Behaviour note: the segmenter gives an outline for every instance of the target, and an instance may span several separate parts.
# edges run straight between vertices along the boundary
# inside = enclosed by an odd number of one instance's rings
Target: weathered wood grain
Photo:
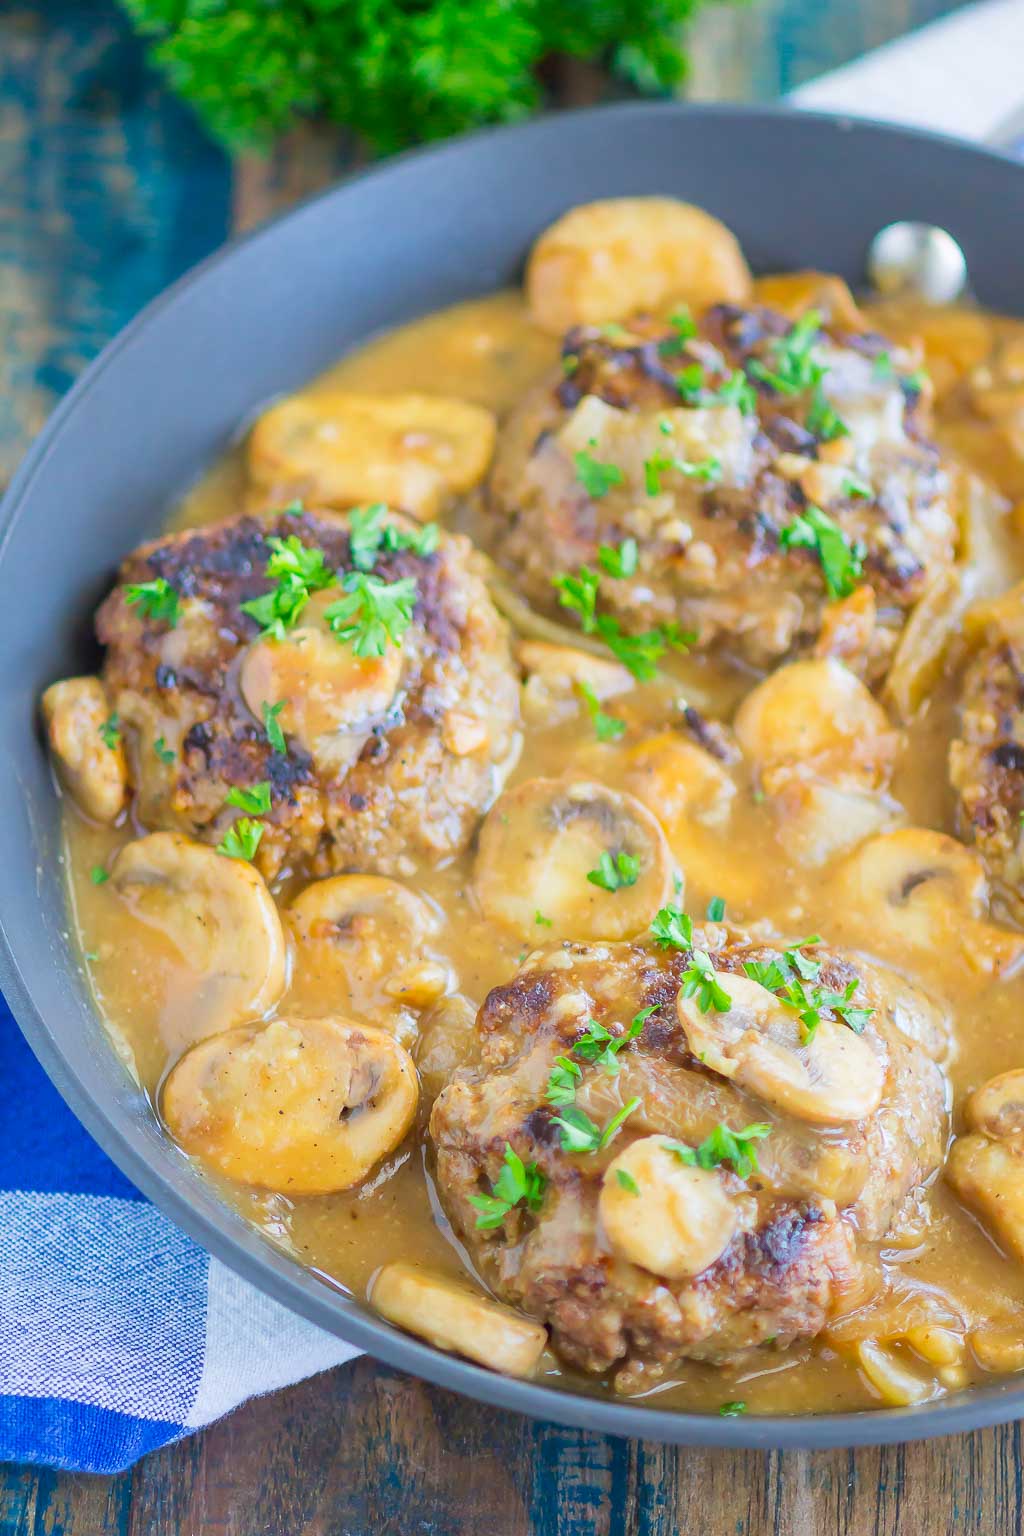
[[[115,1478],[72,1477],[26,1468],[0,1468],[0,1536],[483,1536],[994,1536],[1018,1536],[1024,1526],[1024,1478],[1020,1425],[928,1444],[852,1452],[767,1454],[679,1450],[542,1425],[472,1403],[364,1360],[243,1408],[238,1413]],[[235,228],[247,227],[326,184],[354,163],[351,147],[326,132],[294,135],[265,162],[246,158],[233,171],[156,85],[112,0],[0,0],[0,483],[60,393],[105,340],[156,291]],[[741,8],[708,11],[694,33],[691,95],[768,98],[956,6],[955,0],[761,0]],[[564,101],[588,101],[601,86],[585,69],[558,83]]]

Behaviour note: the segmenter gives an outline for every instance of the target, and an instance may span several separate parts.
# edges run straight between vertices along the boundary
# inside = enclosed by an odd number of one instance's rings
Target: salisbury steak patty
[[[504,624],[489,599],[466,539],[429,532],[381,511],[363,518],[353,555],[349,515],[305,512],[237,520],[155,541],[129,556],[97,617],[97,633],[107,652],[102,678],[127,740],[138,818],[148,828],[173,828],[218,844],[241,809],[264,822],[255,862],[271,878],[285,869],[317,876],[350,869],[409,874],[419,859],[434,860],[461,850],[504,780],[518,747],[518,687]],[[269,593],[279,594],[275,611],[245,612],[244,605]],[[276,637],[264,631],[283,612]]]
[[[924,381],[877,336],[816,328],[816,314],[794,324],[774,310],[720,305],[708,310],[697,327],[638,319],[623,327],[582,327],[568,333],[563,348],[564,372],[540,385],[511,417],[502,434],[486,500],[496,554],[536,604],[554,610],[553,574],[602,567],[600,548],[635,538],[640,554],[635,570],[603,575],[599,605],[632,633],[672,622],[696,633],[700,647],[718,645],[762,666],[809,645],[819,633],[826,603],[867,582],[876,596],[879,618],[870,670],[881,672],[904,617],[930,581],[953,560],[955,531],[939,452],[925,437]]]
[[[1003,895],[1019,908],[1024,905],[1024,658],[1024,587],[1023,583],[997,599],[978,605],[966,615],[965,630],[974,647],[963,672],[959,736],[950,744],[950,780],[957,797],[958,829],[963,838],[976,846],[990,875],[1001,884]]]
[[[865,1292],[871,1277],[860,1247],[884,1236],[908,1194],[940,1164],[945,1134],[944,1081],[935,1059],[945,1050],[944,1022],[931,1003],[894,976],[816,945],[789,954],[717,924],[695,935],[732,1007],[681,987],[694,955],[643,944],[559,945],[535,952],[512,982],[491,992],[477,1019],[483,1065],[451,1082],[434,1105],[431,1123],[440,1193],[457,1232],[495,1293],[549,1324],[555,1346],[572,1362],[595,1373],[615,1366],[619,1390],[639,1391],[683,1357],[720,1362],[767,1340],[812,1336]],[[771,984],[773,961],[819,999],[820,1019],[807,1042],[808,1022],[746,973],[748,963]],[[721,1128],[735,1132],[754,1127],[755,1166],[730,1158]],[[588,1151],[586,1124],[602,1129],[635,1100],[636,1105],[604,1147]],[[845,1023],[820,1000],[844,997]]]

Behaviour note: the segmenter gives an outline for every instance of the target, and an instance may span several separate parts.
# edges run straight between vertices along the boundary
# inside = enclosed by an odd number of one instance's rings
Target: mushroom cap
[[[456,1352],[504,1374],[519,1377],[532,1376],[547,1342],[546,1328],[456,1282],[405,1263],[385,1264],[372,1283],[370,1299],[377,1311],[389,1321],[421,1337],[441,1349]]]
[[[970,1127],[994,1139],[1005,1140],[1024,1135],[1024,1069],[1016,1068],[999,1074],[990,1079],[971,1094],[964,1107],[966,1121]]]
[[[667,1279],[690,1277],[703,1272],[720,1257],[734,1237],[739,1224],[739,1210],[727,1192],[722,1172],[685,1165],[674,1153],[666,1136],[652,1135],[634,1141],[610,1163],[604,1173],[599,1202],[600,1219],[609,1242],[618,1256]]]
[[[286,945],[278,910],[262,877],[250,863],[225,856],[178,833],[156,832],[126,844],[118,853],[111,870],[111,887],[139,921],[162,934],[176,949],[195,978],[193,998],[187,1011],[191,1039],[197,1039],[268,1011],[285,990],[287,967]]]
[[[324,1194],[352,1187],[401,1142],[415,1117],[418,1095],[415,1067],[405,1050],[387,1033],[337,1016],[311,1019],[279,1019],[226,1031],[198,1043],[181,1058],[166,1079],[161,1096],[161,1112],[169,1132],[183,1149],[227,1177],[246,1184],[291,1195]]]
[[[861,1120],[874,1112],[881,1102],[886,1077],[883,1063],[870,1043],[845,1025],[822,1017],[810,1041],[802,1041],[799,1015],[766,988],[748,978],[720,970],[715,978],[732,1000],[729,1012],[701,1011],[696,998],[678,994],[678,1015],[692,1053],[710,1070],[719,1073],[783,1113],[812,1124],[832,1125]]]
[[[79,808],[92,819],[108,824],[115,820],[124,807],[127,794],[127,771],[124,747],[118,734],[108,745],[101,730],[110,717],[110,705],[100,680],[92,676],[61,680],[51,685],[42,696],[42,710],[50,745],[60,776]]]
[[[548,938],[623,939],[643,931],[672,892],[672,855],[656,819],[637,799],[594,782],[539,777],[525,781],[499,797],[481,828],[475,871],[475,890],[486,917],[506,924],[523,936],[535,936],[538,912],[549,921]],[[621,853],[639,861],[635,882],[609,891],[587,879],[606,853],[614,859]]]
[[[529,257],[525,280],[527,302],[534,321],[545,331],[558,336],[574,325],[622,320],[643,310],[657,310],[674,301],[702,308],[716,300],[740,302],[750,294],[751,277],[737,240],[724,224],[699,208],[672,198],[651,196],[615,198],[583,204],[568,211],[540,236]]]

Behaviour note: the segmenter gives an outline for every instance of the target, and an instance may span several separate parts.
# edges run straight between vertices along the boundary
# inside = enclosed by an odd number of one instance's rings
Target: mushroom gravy
[[[901,930],[858,908],[836,873],[849,847],[815,867],[796,858],[787,825],[749,761],[718,761],[732,808],[726,820],[688,818],[672,801],[672,761],[657,745],[704,721],[729,721],[759,679],[755,673],[706,656],[670,656],[657,679],[601,702],[601,708],[627,724],[618,739],[600,742],[579,698],[535,699],[524,728],[521,754],[507,784],[568,775],[636,795],[657,815],[685,884],[685,909],[698,918],[714,898],[724,898],[728,922],[766,923],[781,934],[808,933],[890,964],[948,1006],[951,1040],[947,1061],[954,1135],[962,1129],[962,1100],[993,1075],[1024,1065],[1024,981],[1018,971],[996,978],[973,966],[953,922],[947,935],[935,919],[935,943],[909,947]],[[983,1378],[988,1371],[1024,1368],[1024,1264],[1006,1253],[958,1199],[939,1172],[876,1250],[880,1287],[810,1343],[764,1349],[738,1367],[685,1362],[648,1392],[659,1404],[712,1411],[739,1399],[751,1413],[835,1411],[924,1399]],[[405,882],[429,901],[438,923],[427,944],[430,959],[446,971],[446,991],[468,1005],[436,1006],[420,1017],[384,991],[388,975],[369,980],[360,998],[359,1017],[382,1020],[409,1049],[420,1071],[421,1095],[414,1129],[361,1186],[344,1193],[291,1198],[217,1180],[224,1193],[269,1239],[332,1284],[363,1298],[382,1263],[407,1259],[454,1278],[467,1277],[466,1254],[449,1227],[432,1184],[425,1128],[433,1098],[470,1049],[467,1021],[492,987],[507,982],[532,946],[485,917],[473,883],[474,848],[434,868],[422,863]],[[999,594],[1024,575],[1024,536],[1013,507],[1024,513],[1024,428],[1024,343],[1024,324],[968,310],[922,311],[887,304],[870,313],[873,326],[898,342],[920,337],[936,394],[936,440],[992,487],[972,495],[962,531],[977,598]],[[135,914],[108,882],[94,883],[91,871],[109,868],[116,850],[144,830],[128,815],[110,828],[89,820],[64,796],[66,859],[75,924],[97,1005],[126,1064],[156,1103],[166,1074],[191,1042],[197,979],[172,943]],[[426,318],[370,343],[332,369],[313,390],[447,392],[503,415],[557,360],[556,342],[532,326],[520,295],[506,292]],[[922,673],[924,698],[905,726],[890,786],[894,823],[956,834],[955,808],[944,765],[955,725],[959,641]],[[172,529],[205,526],[236,514],[243,501],[244,469],[240,451],[231,452],[173,514]],[[315,967],[295,968],[276,1012],[293,1017],[324,1012],[324,984]],[[994,379],[988,393],[968,390],[966,377],[1014,348],[1021,365],[1016,384]],[[545,1353],[539,1372],[544,1381],[590,1392],[608,1388]],[[488,544],[471,500],[450,514],[455,525]],[[1014,913],[996,891],[991,917],[1017,936]],[[285,870],[272,892],[282,904],[303,885]],[[538,905],[536,943],[547,943],[549,920]],[[773,303],[785,279],[754,285]]]

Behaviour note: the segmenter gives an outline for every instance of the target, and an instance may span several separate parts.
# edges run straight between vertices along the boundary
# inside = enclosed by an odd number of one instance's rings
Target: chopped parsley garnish
[[[621,468],[613,464],[599,462],[587,449],[575,452],[574,459],[577,478],[591,499],[601,499],[614,487],[623,483],[625,477]],[[591,440],[590,447],[596,446],[596,440]]]
[[[728,1163],[739,1178],[748,1179],[759,1167],[754,1143],[771,1135],[771,1127],[765,1123],[752,1123],[736,1133],[720,1122],[709,1135],[695,1148],[676,1141],[669,1141],[662,1144],[665,1150],[670,1152],[683,1164],[709,1170]]]
[[[585,1033],[574,1043],[572,1050],[575,1055],[613,1075],[619,1070],[618,1054],[626,1045],[639,1036],[647,1019],[655,1010],[656,1004],[643,1009],[635,1015],[627,1030],[621,1036],[613,1036],[607,1028],[593,1019],[589,1020]]]
[[[90,871],[90,879],[93,884],[97,886],[102,884],[109,880],[110,876],[109,872],[102,865],[94,865]]]
[[[248,817],[240,817],[228,830],[216,851],[228,857],[251,862],[256,853],[265,829],[261,822]]]
[[[625,1169],[619,1168],[616,1171],[616,1179],[619,1186],[634,1196],[638,1196],[641,1193],[639,1187],[634,1177]]]
[[[882,351],[876,355],[873,365],[873,374],[879,378],[886,378],[891,376],[894,370],[891,355],[888,351]]]
[[[576,686],[590,716],[598,741],[607,743],[618,740],[626,730],[626,722],[620,718],[612,716],[603,711],[600,701],[592,688],[584,681],[579,681]]]
[[[578,1106],[573,1104],[566,1107],[563,1115],[552,1117],[553,1123],[559,1126],[561,1150],[572,1153],[593,1153],[606,1149],[625,1121],[641,1105],[641,1099],[634,1097],[616,1113],[603,1130]]]
[[[709,921],[717,922],[721,922],[724,918],[726,907],[726,903],[724,899],[716,896],[709,901],[706,914]]]
[[[691,957],[691,962],[680,978],[682,995],[687,998],[696,996],[698,1008],[705,1014],[713,1010],[718,1013],[728,1013],[731,1009],[731,997],[718,980],[714,966],[708,953],[700,949],[693,949]]]
[[[574,574],[565,573],[552,578],[561,606],[578,613],[583,633],[597,635],[619,661],[641,682],[651,681],[657,674],[657,664],[668,649],[686,650],[696,638],[674,624],[660,626],[638,635],[631,635],[623,632],[616,618],[595,612],[601,576],[587,566],[583,566]]]
[[[607,851],[601,854],[597,868],[588,872],[586,878],[592,884],[608,892],[613,892],[635,885],[639,875],[640,865],[638,858],[625,852],[620,852],[614,855]]]
[[[720,1416],[725,1417],[735,1417],[743,1415],[747,1412],[747,1404],[741,1400],[734,1400],[723,1403],[718,1410]]]
[[[712,456],[700,461],[691,462],[677,456],[666,453],[654,454],[644,461],[645,491],[650,497],[661,493],[661,475],[672,472],[707,483],[715,483],[721,478],[722,468],[720,460]]]
[[[115,750],[121,739],[118,714],[115,710],[109,714],[99,727],[99,733],[106,747],[111,750]]]
[[[262,712],[264,728],[269,743],[273,751],[280,755],[286,755],[287,749],[284,733],[277,718],[285,706],[286,701],[282,700],[272,706],[265,700],[262,706]]]
[[[535,924],[541,926],[549,928],[553,926],[553,920],[547,917],[538,910],[535,911],[534,920]]]
[[[627,538],[618,547],[601,544],[598,549],[598,559],[605,573],[617,579],[627,579],[636,573],[638,562],[638,546],[635,538]]]
[[[669,324],[674,334],[659,342],[659,352],[663,355],[669,355],[683,351],[688,341],[696,337],[697,328],[688,307],[683,305],[669,317]]]
[[[154,743],[154,750],[159,760],[165,764],[169,764],[175,761],[175,754],[174,750],[168,747],[166,743],[165,739],[162,735],[157,737]]]
[[[848,473],[843,479],[840,486],[841,495],[853,499],[869,499],[874,495],[871,486],[861,478]]]
[[[927,369],[920,367],[901,379],[902,387],[916,393],[920,393],[929,381]]]
[[[326,609],[324,616],[332,631],[340,640],[351,643],[356,656],[364,659],[383,655],[389,643],[399,645],[405,632],[411,624],[417,596],[417,585],[414,578],[405,578],[389,583],[367,573],[355,571],[344,577],[343,586],[348,595]]]
[[[176,627],[180,616],[180,597],[175,588],[162,576],[147,582],[126,585],[124,589],[126,602],[130,605],[139,607],[143,617],[166,623],[172,628]]]
[[[820,382],[815,387],[805,419],[805,427],[821,442],[830,442],[840,437],[849,436],[849,428],[836,411],[828,399]]]
[[[863,573],[863,563],[866,552],[862,543],[850,541],[839,525],[817,506],[809,505],[779,532],[779,542],[782,549],[807,548],[816,553],[821,566],[826,588],[831,598],[847,597],[852,593]]]
[[[802,1044],[812,1042],[825,1012],[838,1019],[859,1035],[875,1010],[853,1005],[852,1000],[856,993],[858,984],[856,980],[849,982],[842,992],[829,991],[817,985],[821,970],[821,962],[802,953],[802,946],[821,942],[816,934],[784,950],[783,955],[769,962],[745,962],[744,970],[748,977],[776,994],[782,1002],[795,1011],[800,1021]]]
[[[560,1107],[574,1103],[577,1086],[582,1077],[581,1068],[568,1056],[562,1055],[557,1058],[555,1064],[550,1073],[545,1096],[548,1102]]]
[[[817,386],[827,370],[811,358],[811,351],[821,326],[822,318],[820,311],[812,308],[799,318],[787,335],[772,342],[768,350],[771,361],[770,367],[760,358],[752,359],[746,366],[749,375],[767,384],[778,393],[788,395],[798,394]]]
[[[350,532],[350,557],[356,570],[366,573],[372,571],[378,555],[382,551],[389,553],[408,550],[423,559],[437,551],[439,541],[439,526],[435,523],[427,523],[416,529],[404,530],[392,524],[382,524],[382,519],[388,510],[385,503],[377,503],[355,508],[349,512]]]
[[[756,407],[756,394],[747,377],[741,370],[732,371],[719,387],[708,388],[704,366],[696,362],[682,370],[675,378],[676,388],[684,402],[689,406],[714,408],[734,405],[745,415],[754,414]]]
[[[503,1168],[494,1184],[490,1195],[471,1195],[468,1200],[479,1211],[475,1224],[478,1229],[491,1229],[499,1227],[511,1210],[522,1203],[531,1211],[537,1211],[542,1203],[548,1179],[533,1161],[525,1165],[510,1144],[506,1143]]]
[[[250,815],[256,816],[268,813],[271,808],[271,786],[269,781],[263,781],[250,787],[232,786],[227,795],[225,804],[240,809]]]
[[[578,369],[580,360],[577,354],[569,353],[563,356],[561,360],[561,366],[563,374],[568,377],[570,376]]]
[[[660,908],[651,924],[650,932],[656,943],[663,948],[673,947],[683,950],[691,949],[693,940],[693,925],[691,917],[680,908],[671,905]]]
[[[320,548],[305,545],[296,534],[289,534],[285,539],[270,534],[265,541],[270,552],[265,569],[266,576],[276,582],[276,586],[269,592],[240,604],[241,610],[261,625],[261,636],[281,640],[289,629],[295,626],[312,593],[331,587],[336,581],[336,573],[326,565],[324,553]]]

